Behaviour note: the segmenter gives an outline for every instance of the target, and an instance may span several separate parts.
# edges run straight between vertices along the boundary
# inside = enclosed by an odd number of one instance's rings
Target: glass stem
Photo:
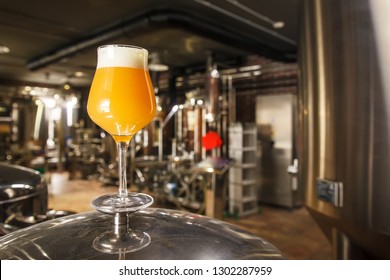
[[[127,197],[128,193],[127,186],[127,152],[129,144],[128,142],[117,142],[118,160],[119,181],[119,198],[123,198]]]

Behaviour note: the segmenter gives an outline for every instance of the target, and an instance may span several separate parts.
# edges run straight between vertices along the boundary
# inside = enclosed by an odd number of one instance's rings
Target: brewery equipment
[[[72,214],[72,212],[66,211],[48,209],[48,191],[47,184],[39,172],[29,168],[5,163],[0,163],[0,236],[38,223]]]
[[[303,3],[299,59],[300,67],[299,128],[301,137],[298,144],[299,150],[299,183],[306,187],[306,195],[305,204],[332,244],[334,257],[339,259],[354,258],[390,258],[390,179],[389,175],[390,165],[390,104],[389,55],[390,43],[388,36],[387,24],[389,20],[390,6],[388,1],[363,0],[349,1],[328,0],[316,1],[307,0]]]
[[[271,244],[260,238],[224,222],[206,217],[180,211],[154,208],[150,208],[136,212],[130,216],[131,229],[145,232],[150,238],[150,242],[137,251],[127,252],[118,252],[110,251],[110,248],[102,248],[96,245],[96,240],[103,232],[115,230],[111,216],[94,211],[60,218],[36,225],[22,231],[17,231],[0,238],[0,259],[74,259],[151,259],[155,260],[164,259],[284,259],[283,254]]]
[[[12,165],[4,163],[0,163],[0,222],[8,225],[19,227],[24,227],[44,220],[47,210],[47,199],[48,195],[46,182],[41,177],[39,173],[27,168]]]

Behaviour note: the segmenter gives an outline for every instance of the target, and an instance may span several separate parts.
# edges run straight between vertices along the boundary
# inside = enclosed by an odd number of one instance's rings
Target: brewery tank
[[[298,59],[300,68],[299,119],[299,181],[306,190],[305,201],[307,208],[331,242],[333,257],[337,259],[390,259],[390,253],[390,144],[390,81],[389,77],[390,63],[390,37],[386,35],[390,11],[389,1],[373,0],[302,0]]]
[[[100,237],[110,232],[118,234],[118,240],[111,236],[113,242],[120,245],[126,245],[127,240],[113,223],[113,218],[109,215],[95,211],[76,214],[51,220],[10,233],[0,238],[0,259],[4,260],[29,259],[37,259],[78,260],[83,259],[102,260],[129,259],[142,260],[203,260],[207,259],[238,260],[258,259],[268,260],[285,259],[282,253],[267,241],[250,233],[222,221],[203,216],[181,211],[156,208],[146,208],[130,215],[129,220],[130,229],[132,233],[141,231],[150,239],[138,249],[130,250],[126,247],[113,249],[108,246],[99,245]]]
[[[47,184],[39,173],[34,170],[20,166],[0,162],[0,226],[12,226],[16,228],[23,228],[42,221],[47,218],[48,206],[48,191]]]

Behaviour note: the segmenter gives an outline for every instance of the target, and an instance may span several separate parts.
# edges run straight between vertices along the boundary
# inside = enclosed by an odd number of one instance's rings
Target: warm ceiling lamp
[[[0,42],[0,54],[9,53],[10,51],[9,47],[8,47]]]
[[[285,26],[285,22],[281,21],[278,21],[273,23],[273,27],[276,29],[281,29]]]
[[[73,74],[77,77],[81,77],[85,76],[85,73],[81,71],[77,71]]]

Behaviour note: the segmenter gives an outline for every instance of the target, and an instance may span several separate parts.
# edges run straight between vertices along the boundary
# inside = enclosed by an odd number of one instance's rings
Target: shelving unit
[[[257,128],[255,124],[249,123],[244,124],[236,123],[229,126],[229,156],[235,160],[236,164],[229,170],[229,209],[230,213],[242,217],[257,212],[258,208],[257,203],[256,156]]]

